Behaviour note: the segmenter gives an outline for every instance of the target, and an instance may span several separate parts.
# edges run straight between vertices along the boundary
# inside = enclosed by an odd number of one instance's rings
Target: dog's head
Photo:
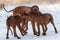
[[[38,13],[39,9],[40,8],[36,5],[33,5],[31,8],[31,12]]]

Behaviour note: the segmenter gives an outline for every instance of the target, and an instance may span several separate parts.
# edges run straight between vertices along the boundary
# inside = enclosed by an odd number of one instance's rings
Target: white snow
[[[41,35],[39,36],[35,36],[33,33],[32,29],[31,22],[28,23],[29,27],[28,32],[28,34],[24,36],[21,35],[17,27],[17,33],[20,38],[21,36],[21,39],[19,40],[60,40],[60,3],[55,3],[57,4],[35,4],[39,6],[41,12],[43,13],[47,12],[52,14],[54,18],[54,22],[56,27],[58,31],[58,32],[59,33],[55,34],[53,26],[52,26],[49,22],[48,27],[47,35],[45,36],[42,35],[42,29],[40,27],[41,31]],[[7,40],[6,37],[6,21],[7,17],[8,17],[13,14],[11,13],[13,12],[8,13],[4,11],[4,9],[0,10],[0,40]],[[9,10],[13,9],[17,6],[15,5],[8,5],[10,6],[6,6],[6,9]],[[9,40],[18,40],[18,39],[13,37],[13,34],[12,36],[10,31],[9,33]],[[31,6],[32,4],[29,5],[28,3],[27,6]],[[35,5],[34,3],[33,5]],[[25,3],[25,5],[26,5],[26,4]],[[18,6],[19,6],[19,5],[18,4]]]

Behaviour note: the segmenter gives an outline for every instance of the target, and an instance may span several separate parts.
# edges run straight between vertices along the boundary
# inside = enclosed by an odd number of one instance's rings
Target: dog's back
[[[9,16],[7,19],[6,24],[11,26],[16,25],[23,20],[22,19],[20,16],[16,15],[17,16]]]

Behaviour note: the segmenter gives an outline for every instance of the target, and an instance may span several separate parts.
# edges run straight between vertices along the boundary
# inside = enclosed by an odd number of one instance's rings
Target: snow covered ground
[[[24,36],[21,35],[18,29],[17,30],[17,34],[20,35],[18,36],[22,38],[19,40],[60,40],[60,4],[58,3],[56,4],[35,4],[39,6],[41,12],[43,13],[47,12],[52,14],[54,18],[54,22],[58,31],[58,32],[59,33],[55,34],[53,26],[52,26],[49,22],[48,27],[47,35],[45,36],[42,35],[42,28],[41,31],[41,35],[39,36],[35,36],[32,31],[32,29],[31,22],[28,23],[29,27],[28,32],[28,34]],[[4,11],[4,9],[0,10],[0,40],[6,40],[6,26],[6,20],[8,16],[12,15],[12,12],[8,13]],[[9,10],[10,10],[16,7],[16,5],[10,5],[5,7],[7,8],[5,9]],[[13,37],[11,34],[11,32],[9,32],[9,39],[8,40],[14,40],[18,40],[18,39]],[[29,6],[35,5],[34,4],[30,5],[32,4],[28,5],[30,4],[25,5],[27,4],[24,5]]]

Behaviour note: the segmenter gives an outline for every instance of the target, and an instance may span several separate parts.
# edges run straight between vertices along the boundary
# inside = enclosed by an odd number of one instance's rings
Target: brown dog
[[[19,6],[9,11],[6,10],[3,4],[4,11],[5,10],[7,12],[11,12],[12,10],[14,16],[15,15],[21,15],[25,12],[24,11],[28,14],[31,10],[31,8],[34,8],[32,9],[36,11],[34,12],[38,12],[39,8],[37,5],[33,5],[32,7],[24,6]],[[28,28],[28,24],[27,26],[28,22],[27,20],[25,24],[25,20],[24,22],[26,27],[26,31]],[[23,27],[24,27],[24,26],[23,25]]]
[[[44,14],[40,15],[39,12],[38,15],[36,15],[35,20],[37,22],[37,25],[39,27],[40,24],[42,26],[42,29],[43,29],[43,35],[46,35],[46,31],[47,31],[47,25],[48,23],[51,23],[53,26],[55,30],[55,33],[57,33],[57,30],[54,23],[54,20],[51,14],[50,13],[44,13]],[[40,32],[38,32],[40,34]],[[40,31],[40,30],[37,30]],[[39,28],[38,28],[39,29]],[[45,29],[44,29],[45,28]]]
[[[55,30],[55,33],[57,33],[57,30],[55,26],[53,16],[49,13],[45,13],[43,14],[39,11],[36,13],[35,9],[34,11],[33,8],[31,8],[31,13],[29,14],[33,15],[31,14],[36,14],[33,16],[35,16],[34,20],[37,22],[37,26],[39,26],[39,24],[42,25],[43,33],[44,36],[47,30],[47,24],[51,22],[51,23],[53,26]],[[37,29],[40,31],[39,28]],[[38,33],[40,34],[40,32]],[[35,20],[35,18],[36,18],[36,19]],[[43,27],[44,26],[46,27]],[[44,30],[44,28],[45,28],[45,29]]]
[[[40,33],[40,26],[39,28],[40,24],[42,26],[43,34],[44,35],[46,35],[47,28],[47,24],[51,22],[51,23],[53,26],[55,30],[55,33],[57,33],[57,30],[54,24],[54,21],[52,15],[48,13],[42,14],[40,11],[37,13],[33,11],[31,11],[30,14],[25,14],[27,13],[23,14],[23,17],[27,20],[31,21],[34,34],[38,35],[39,37]],[[37,24],[38,32],[36,32],[35,28],[35,24],[33,23],[37,22]]]
[[[26,33],[22,27],[21,28],[20,24],[23,20],[22,17],[21,17],[17,15],[14,16],[9,16],[6,21],[7,29],[7,37],[6,37],[8,40],[9,36],[8,38],[9,32],[9,28],[11,31],[10,27],[14,28],[13,29],[14,35],[15,38],[16,36],[19,40],[21,38],[17,36],[16,31],[16,25],[20,31],[22,35],[25,35]]]

